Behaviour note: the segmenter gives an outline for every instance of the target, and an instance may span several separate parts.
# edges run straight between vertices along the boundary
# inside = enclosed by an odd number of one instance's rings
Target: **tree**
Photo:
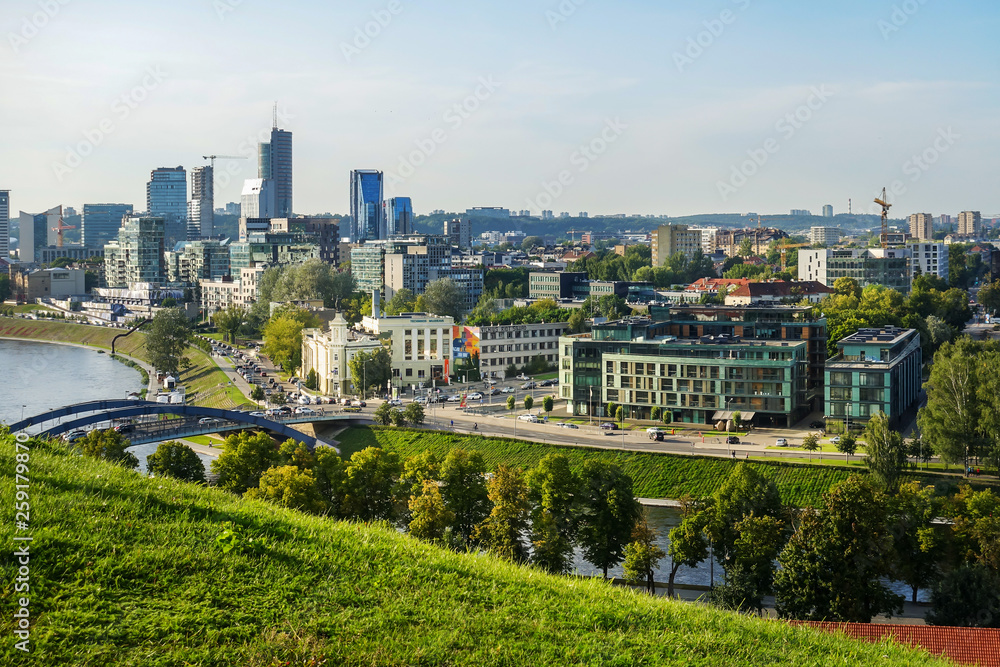
[[[405,416],[404,411],[394,408],[390,412],[389,417],[391,422],[393,426],[400,427],[406,426],[407,421]]]
[[[490,513],[489,494],[486,485],[487,468],[481,453],[462,449],[452,449],[446,456],[441,466],[440,479],[442,483],[442,496],[448,509],[454,513],[454,531],[457,541],[461,544],[468,545],[472,543],[476,528]]]
[[[374,423],[385,426],[391,424],[391,411],[393,410],[393,406],[387,402],[383,402],[374,412],[373,417]]]
[[[262,475],[257,488],[250,488],[245,494],[246,498],[265,500],[288,508],[321,515],[326,508],[316,484],[312,470],[304,470],[292,465],[268,468]]]
[[[996,280],[986,284],[980,288],[976,296],[978,303],[982,305],[988,313],[995,315],[1000,308],[1000,280]]]
[[[324,296],[325,305],[334,309],[340,310],[342,302],[348,299],[356,290],[356,282],[351,272],[349,269],[333,273],[329,283],[329,290]]]
[[[328,513],[332,516],[337,517],[343,516],[343,504],[345,493],[346,471],[344,462],[332,447],[318,446],[315,450],[315,464],[313,468],[317,489],[327,508]]]
[[[748,236],[742,240],[737,249],[736,254],[741,257],[749,257],[754,254],[754,250],[752,241]]]
[[[838,451],[845,454],[845,459],[849,462],[849,457],[856,452],[857,445],[857,441],[854,435],[848,432],[842,435],[836,445]]]
[[[196,453],[187,445],[173,441],[160,444],[155,452],[147,457],[147,471],[153,474],[172,477],[185,481],[205,483],[205,470],[204,465]]]
[[[682,499],[682,522],[670,531],[669,536],[668,554],[671,558],[671,568],[668,581],[668,597],[674,597],[674,585],[676,574],[681,566],[694,567],[708,557],[709,551],[709,542],[706,531],[710,515],[703,503],[689,499]]]
[[[532,562],[551,572],[560,573],[568,569],[577,527],[576,497],[579,491],[579,480],[569,467],[569,458],[561,454],[549,454],[541,459],[536,467],[527,474],[527,483],[532,506],[531,519]]]
[[[738,431],[741,429],[742,421],[742,416],[740,411],[734,411],[731,416],[732,426],[734,430]]]
[[[442,278],[429,282],[426,286],[422,297],[428,312],[441,316],[449,316],[454,318],[456,322],[460,322],[465,311],[465,296],[464,289],[451,278]]]
[[[263,335],[264,344],[263,351],[273,362],[289,373],[295,373],[301,365],[302,332],[306,327],[315,328],[322,325],[316,316],[302,309],[294,308],[277,312],[264,328]]]
[[[534,403],[534,398],[530,395],[526,395],[524,398],[524,406],[526,411],[530,411]]]
[[[862,294],[861,287],[856,279],[844,276],[835,280],[833,286],[834,292],[839,295],[860,299]]]
[[[941,503],[936,499],[933,486],[921,486],[919,482],[915,481],[901,485],[898,493],[890,502],[895,553],[893,578],[909,585],[912,592],[912,602],[916,602],[919,589],[931,585],[938,577],[938,568],[944,545],[937,533],[933,522],[941,513]]]
[[[803,438],[802,444],[802,448],[809,452],[810,456],[809,458],[811,463],[811,454],[819,448],[819,441],[817,435],[810,433]]]
[[[542,238],[538,236],[528,236],[522,241],[521,248],[522,250],[527,253],[537,246],[544,246],[544,242]]]
[[[520,469],[511,467],[501,463],[497,467],[492,477],[487,483],[488,497],[492,507],[490,514],[476,529],[476,540],[482,543],[489,552],[498,557],[514,562],[528,562],[528,549],[522,537],[530,529],[530,508],[527,485],[524,474]]]
[[[852,476],[825,495],[823,507],[817,511],[803,513],[800,525],[778,558],[781,567],[775,578],[776,610],[781,618],[869,623],[874,615],[900,613],[903,598],[887,589],[880,581],[892,573],[892,537],[887,526],[887,504],[885,495],[869,481],[857,475]]]
[[[312,469],[315,464],[315,457],[305,444],[289,438],[279,445],[276,466],[292,465],[301,469]]]
[[[237,304],[231,304],[225,308],[217,311],[212,316],[213,323],[223,336],[223,341],[235,342],[237,334],[248,317],[248,312],[246,308]]]
[[[353,455],[346,465],[344,511],[345,516],[365,522],[381,520],[393,520],[397,511],[394,493],[396,484],[402,471],[402,466],[397,454],[374,447],[367,447]]]
[[[587,327],[587,323],[586,316],[582,309],[574,309],[567,320],[570,333],[582,333],[586,331]]]
[[[317,390],[319,387],[319,377],[317,372],[315,368],[311,368],[308,373],[306,377],[305,385],[307,389],[313,390]]]
[[[772,591],[774,576],[774,562],[784,542],[786,527],[784,521],[772,516],[758,516],[751,512],[733,526],[739,534],[734,545],[733,556],[725,565],[725,579],[723,585],[715,587],[710,594],[710,599],[715,605],[738,611],[753,610],[760,615],[763,611],[763,597]]]
[[[225,490],[241,495],[251,488],[258,486],[261,475],[278,461],[279,455],[278,449],[270,436],[263,432],[254,434],[247,431],[243,431],[228,436],[224,441],[223,450],[219,457],[211,463],[212,472],[218,476],[217,486]]]
[[[251,400],[258,402],[262,401],[265,397],[265,393],[263,388],[259,385],[254,385],[250,395]]]
[[[150,363],[159,371],[176,375],[183,364],[183,353],[187,349],[191,334],[190,322],[181,308],[167,308],[157,312],[145,337],[145,344]]]
[[[931,609],[924,618],[929,625],[964,627],[1000,628],[1000,576],[980,563],[966,564],[944,575],[934,588],[931,597]]]
[[[2,274],[0,277],[0,303],[4,302],[10,297],[12,293],[10,277],[6,274]]]
[[[382,347],[372,352],[358,352],[348,361],[348,365],[353,385],[356,390],[360,390],[361,396],[367,396],[370,390],[374,389],[376,394],[385,391],[392,376],[392,359],[387,348]]]
[[[425,419],[423,407],[418,403],[411,403],[403,410],[403,415],[406,421],[415,426],[423,425]]]
[[[391,299],[386,303],[385,310],[387,316],[395,316],[407,312],[414,312],[416,297],[412,291],[406,288],[402,288],[396,291]]]
[[[624,407],[620,405],[616,408],[615,414],[615,418],[623,428],[624,412]]]
[[[651,410],[650,419],[653,421],[660,421],[662,414],[662,409],[658,406],[654,406]]]
[[[667,554],[656,544],[657,536],[656,531],[649,526],[647,514],[642,513],[634,526],[631,537],[632,541],[626,545],[624,553],[623,573],[626,580],[633,583],[645,582],[646,590],[651,594],[655,594],[654,571],[660,560]]]
[[[609,568],[621,562],[624,557],[624,549],[641,514],[641,507],[634,497],[632,479],[615,464],[594,460],[586,460],[580,475],[581,509],[579,536],[585,560],[602,569],[605,579]]]
[[[136,456],[125,449],[132,444],[121,433],[113,429],[92,430],[79,441],[78,447],[86,455],[120,465],[130,469],[138,468],[139,462]]]
[[[977,367],[977,358],[982,359],[983,348],[964,337],[955,342],[942,345],[934,356],[930,376],[926,384],[927,398],[926,406],[918,412],[918,424],[923,438],[947,464],[962,463],[964,468],[967,464],[969,449],[974,449],[981,438],[980,431],[982,404],[976,389],[981,383]]]
[[[890,494],[895,494],[899,487],[899,483],[906,461],[906,448],[901,433],[890,429],[888,423],[888,417],[880,411],[875,415],[871,416],[865,429],[866,447],[866,454],[865,462],[874,481],[885,491]]]
[[[411,497],[408,505],[411,517],[409,524],[410,534],[417,538],[433,542],[442,542],[446,531],[452,524],[455,517],[454,513],[447,508],[437,482],[430,480],[423,480],[419,492]]]
[[[507,398],[506,402],[507,408],[510,412],[513,410],[515,406],[515,399],[513,395],[509,395]]]
[[[544,412],[549,413],[553,411],[554,405],[554,398],[551,396],[545,396],[542,401],[542,405]]]

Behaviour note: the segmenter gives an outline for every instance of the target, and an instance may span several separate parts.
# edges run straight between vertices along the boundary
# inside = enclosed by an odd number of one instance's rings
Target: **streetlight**
[[[21,413],[21,421],[23,421],[24,417],[24,411],[26,407],[26,405],[22,405],[21,408],[22,408]]]
[[[730,409],[730,405],[733,399],[731,396],[726,402],[726,406],[727,408],[726,412],[730,414],[727,415],[726,429],[727,443],[727,449],[729,452],[730,458],[732,458],[732,454],[730,446],[730,436],[729,438],[730,430],[731,416]]]

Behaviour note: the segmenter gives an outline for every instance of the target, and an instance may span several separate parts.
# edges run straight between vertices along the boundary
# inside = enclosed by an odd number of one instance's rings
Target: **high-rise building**
[[[413,215],[411,199],[408,197],[396,197],[388,200],[385,205],[386,210],[385,214],[387,229],[387,236],[401,235],[405,235],[413,233],[412,221]]]
[[[293,215],[293,180],[292,167],[293,163],[292,144],[292,133],[275,127],[272,129],[269,153],[270,161],[270,170],[268,178],[274,181],[274,203],[275,217],[289,217]]]
[[[457,247],[462,250],[471,248],[471,221],[467,218],[457,218],[452,220],[446,220],[444,223],[444,235],[449,238],[452,245]]]
[[[815,226],[810,228],[810,243],[814,244],[818,244],[826,246],[832,246],[838,244],[841,236],[841,231],[839,227],[825,227]]]
[[[798,252],[798,277],[800,281],[817,281],[831,288],[837,279],[843,277],[853,278],[862,287],[874,284],[886,286],[905,294],[910,290],[912,252],[909,248],[827,249],[802,249]]]
[[[187,235],[187,177],[185,169],[181,166],[173,168],[159,168],[152,171],[150,180],[147,184],[146,211],[151,215],[163,217],[165,221],[165,242],[168,248],[178,242],[185,240]]]
[[[822,213],[823,217],[833,217],[833,206],[829,204],[823,206]]]
[[[272,179],[245,179],[241,195],[240,214],[242,219],[269,219],[275,217],[275,184]]]
[[[310,239],[318,245],[319,258],[323,261],[334,266],[338,265],[340,261],[340,219],[331,217],[309,217],[303,216],[292,218],[277,218],[270,220],[269,231],[277,233],[283,232],[297,234]]]
[[[10,225],[9,214],[9,190],[0,190],[0,260],[5,261],[9,260]]]
[[[105,245],[105,280],[108,288],[127,288],[137,283],[162,284],[166,278],[164,251],[164,230],[165,222],[162,217],[129,215],[118,232],[118,238]]]
[[[188,213],[188,240],[196,240],[200,238],[211,238],[214,234],[214,171],[212,166],[195,167],[191,173],[191,196]]]
[[[129,204],[109,204],[84,204],[83,211],[81,239],[82,244],[87,247],[98,248],[116,238],[125,218],[133,213],[133,206]]]
[[[351,172],[350,191],[351,215],[351,241],[356,243],[366,241],[386,238],[386,226],[383,214],[383,172],[375,170],[355,170]]]
[[[949,277],[949,254],[948,247],[943,243],[915,243],[907,246],[911,253],[911,271],[913,280],[921,275],[932,275],[943,279],[947,281]]]
[[[953,220],[952,215],[942,214],[939,218],[938,222],[940,227],[944,228],[948,227],[952,224]]]
[[[54,207],[40,214],[32,214],[21,211],[19,215],[19,262],[24,263],[34,263],[39,261],[39,251],[48,246],[56,245],[56,233],[54,229],[59,223],[60,217],[60,207]]]
[[[931,240],[933,237],[933,216],[928,213],[918,213],[912,214],[908,217],[910,236],[916,240]]]
[[[652,232],[652,263],[653,267],[664,266],[668,258],[677,252],[682,252],[689,258],[702,248],[702,234],[701,230],[689,228],[683,225],[662,225]]]
[[[228,241],[213,240],[186,241],[175,250],[164,252],[167,281],[171,283],[182,283],[192,286],[198,285],[201,280],[218,280],[230,275],[230,250]]]
[[[962,236],[978,237],[981,233],[981,213],[978,211],[964,211],[959,213],[958,218],[958,222],[957,233]]]

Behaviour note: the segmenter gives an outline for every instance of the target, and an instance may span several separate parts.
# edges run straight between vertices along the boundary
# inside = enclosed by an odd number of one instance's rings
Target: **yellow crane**
[[[882,207],[881,220],[881,233],[880,240],[882,248],[886,248],[888,244],[888,228],[887,223],[889,208],[893,205],[886,201],[887,197],[886,188],[883,187],[881,197],[875,197],[874,202]]]
[[[214,173],[214,164],[216,159],[249,159],[245,156],[216,155],[204,155],[202,159],[207,159],[211,161],[211,165]]]

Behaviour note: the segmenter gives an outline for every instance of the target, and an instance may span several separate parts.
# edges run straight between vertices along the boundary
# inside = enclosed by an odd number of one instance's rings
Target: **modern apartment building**
[[[249,308],[257,300],[259,279],[264,270],[263,266],[231,270],[231,275],[209,280],[201,280],[199,284],[201,289],[201,308],[205,318],[210,318],[213,313],[233,305]]]
[[[801,249],[798,254],[798,280],[803,281],[818,281],[831,288],[839,277],[849,277],[855,279],[862,287],[872,284],[878,284],[895,289],[905,294],[909,292],[911,272],[911,251],[907,248],[877,248],[855,249]]]
[[[305,234],[284,232],[251,233],[245,241],[234,242],[230,246],[230,265],[233,270],[258,266],[274,266],[298,264],[320,256],[320,248],[314,237]]]
[[[825,217],[832,218],[834,214],[833,210],[833,206],[829,204],[823,206],[822,211],[822,216]]]
[[[402,235],[406,235],[414,233],[413,226],[413,213],[411,199],[408,197],[395,197],[386,201],[385,206],[385,216],[388,236]]]
[[[0,190],[0,261],[9,261],[10,255],[10,219],[9,190]]]
[[[665,265],[668,258],[677,252],[682,252],[689,258],[702,248],[702,234],[701,230],[689,228],[683,225],[662,225],[652,232],[652,265],[656,267]]]
[[[188,207],[188,229],[187,236],[188,240],[196,240],[200,238],[211,238],[214,234],[214,169],[211,165],[193,168],[191,172],[191,178],[190,199]]]
[[[275,217],[275,184],[272,179],[246,179],[241,193],[240,216],[242,220],[268,220]]]
[[[104,204],[84,204],[83,209],[81,237],[82,246],[94,248],[102,247],[107,243],[117,238],[118,232],[122,226],[124,219],[133,214],[133,205],[118,203],[106,203]]]
[[[908,216],[909,230],[911,238],[915,240],[933,240],[933,216],[928,213],[915,213]]]
[[[386,239],[387,231],[384,215],[383,196],[383,172],[376,170],[353,170],[351,174],[350,188],[351,224],[351,241],[356,243],[371,240]]]
[[[152,171],[146,189],[146,212],[151,215],[165,218],[165,245],[172,248],[177,242],[187,239],[187,214],[188,210],[187,187],[187,174],[182,165],[174,168],[159,168]]]
[[[164,261],[166,266],[167,282],[174,284],[182,283],[191,286],[199,285],[202,280],[214,281],[230,275],[230,241],[213,240],[186,241],[176,249],[164,253]]]
[[[471,249],[471,241],[472,237],[471,230],[471,220],[467,218],[458,218],[444,221],[444,236],[448,237],[452,245],[462,250],[466,250]]]
[[[943,243],[915,243],[907,246],[911,254],[911,280],[922,274],[936,276],[947,281],[949,277],[949,253],[947,245]]]
[[[106,286],[110,288],[127,288],[136,283],[146,283],[161,284],[166,281],[166,270],[164,258],[164,230],[165,222],[162,217],[133,215],[126,218],[118,234],[118,238],[105,245],[104,265]]]
[[[367,293],[378,292],[384,295],[385,289],[385,265],[386,241],[368,242],[350,249],[351,272],[355,280],[356,286],[359,291]]]
[[[405,288],[416,294],[422,293],[428,282],[438,278],[437,272],[452,269],[450,240],[442,236],[432,236],[414,235],[407,237],[395,237],[387,241],[384,262],[385,291],[384,296],[388,300],[399,290]]]
[[[820,244],[826,246],[834,246],[839,243],[841,235],[841,229],[838,227],[815,226],[810,228],[810,243],[815,244]]]
[[[319,258],[326,263],[336,266],[340,263],[340,219],[331,217],[303,217],[290,218],[277,218],[270,220],[268,229],[272,232],[297,234],[310,239],[318,245]]]
[[[957,233],[961,236],[978,237],[982,234],[981,213],[978,211],[964,211],[959,213],[958,220]]]
[[[825,375],[825,412],[828,430],[832,423],[849,426],[852,431],[863,429],[870,417],[880,411],[886,414],[892,427],[898,428],[903,414],[915,407],[921,387],[922,354],[920,336],[916,330],[885,327],[878,329],[862,329],[838,342],[838,354],[827,360]]]

